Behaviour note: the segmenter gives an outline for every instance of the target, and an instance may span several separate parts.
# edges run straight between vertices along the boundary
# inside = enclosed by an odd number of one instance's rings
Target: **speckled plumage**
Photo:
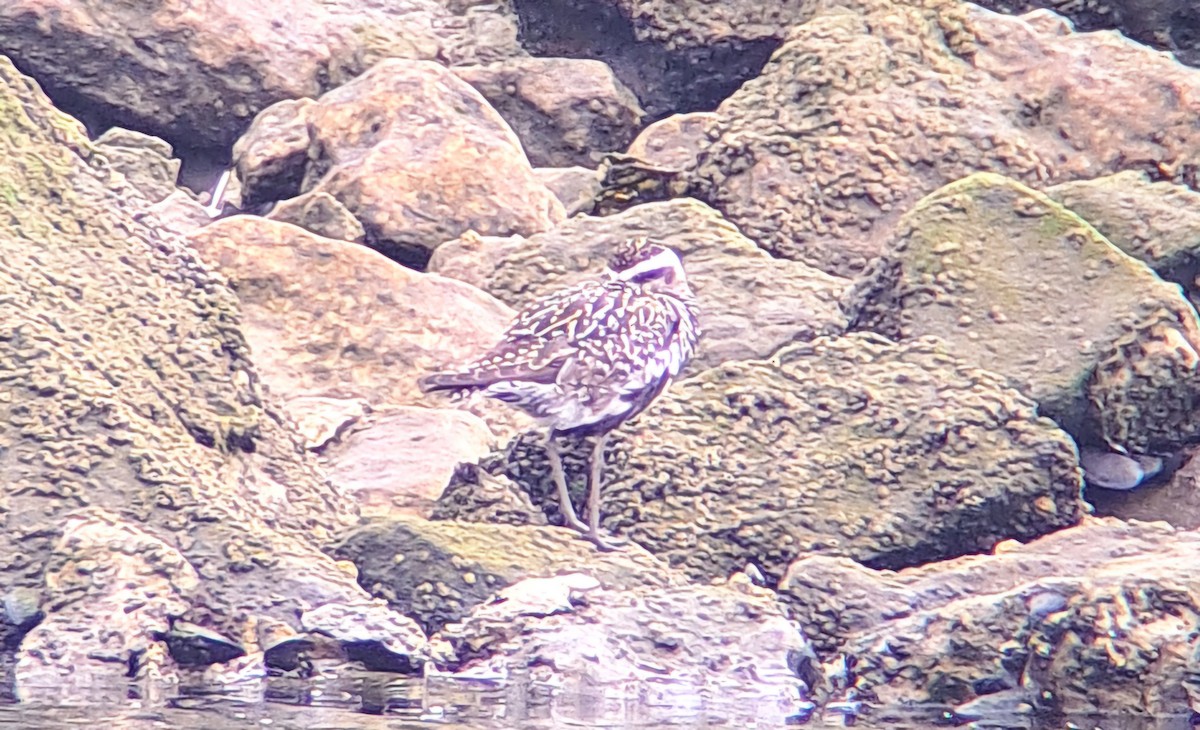
[[[599,533],[599,500],[605,441],[610,430],[645,409],[690,360],[700,334],[695,301],[678,256],[669,249],[639,238],[616,247],[604,279],[584,282],[541,298],[520,312],[498,344],[480,358],[460,368],[427,376],[419,382],[424,391],[448,390],[460,393],[479,392],[522,408],[547,427],[547,453],[566,525],[586,534],[598,547],[607,548]],[[578,519],[572,504],[554,437],[563,434],[597,435],[590,460],[587,526]]]
[[[611,276],[604,280],[583,282],[541,298],[521,312],[497,345],[477,360],[457,370],[432,375],[422,380],[423,389],[475,390],[522,408],[559,433],[603,431],[638,413],[677,375],[692,355],[699,335],[694,299],[684,282],[669,293]],[[614,271],[626,271],[648,259],[623,248],[613,257]],[[638,252],[662,250],[642,247]]]

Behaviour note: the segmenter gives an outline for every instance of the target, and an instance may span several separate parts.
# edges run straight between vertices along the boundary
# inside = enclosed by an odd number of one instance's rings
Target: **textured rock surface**
[[[362,400],[371,408],[416,405],[442,405],[447,399],[421,395],[415,381],[418,375],[473,356],[489,347],[512,317],[512,310],[494,298],[456,280],[412,271],[364,247],[316,236],[289,224],[248,216],[238,216],[218,221],[191,236],[190,241],[202,257],[229,278],[241,301],[246,335],[265,385],[279,397],[293,421],[301,422],[310,409],[305,399],[317,396],[340,400]],[[497,434],[528,423],[506,405],[491,401],[468,404]]]
[[[898,216],[926,194],[973,171],[990,170],[1039,186],[1133,169],[1184,182],[1193,181],[1200,158],[1200,133],[1192,123],[1200,96],[1200,74],[1114,33],[1073,34],[1051,14],[1025,19],[997,15],[954,0],[915,0],[901,4],[883,0],[857,0],[823,12],[795,29],[760,76],[746,83],[718,108],[717,140],[708,146],[694,172],[693,194],[718,208],[748,236],[771,251],[844,276],[861,270],[877,253]]]
[[[644,129],[629,146],[626,153],[655,165],[682,170],[696,166],[699,155],[710,143],[708,136],[710,129],[714,129],[719,117],[711,112],[697,112],[686,114],[677,114],[658,121]]]
[[[369,597],[318,547],[355,518],[353,504],[327,482],[280,423],[278,408],[264,395],[242,334],[237,300],[221,280],[178,238],[132,219],[150,203],[90,145],[80,124],[54,110],[33,84],[0,58],[0,443],[0,598],[22,606],[22,617],[40,608],[49,627],[72,626],[79,634],[52,646],[32,643],[21,656],[19,680],[52,681],[73,671],[124,675],[150,647],[145,632],[182,601],[187,621],[235,638],[259,615],[294,625],[300,612],[323,605],[363,606]],[[120,578],[159,571],[173,585],[136,615],[139,585],[130,590]],[[110,633],[90,633],[95,616],[125,599],[127,615],[113,620]],[[0,637],[15,644],[20,639],[6,609],[0,616]],[[90,554],[107,552],[111,559],[97,561],[95,580],[85,579]],[[120,516],[108,527],[97,524],[101,510]],[[125,664],[106,661],[124,653]]]
[[[689,281],[698,297],[704,334],[692,367],[693,371],[731,359],[767,356],[787,341],[841,332],[846,324],[838,302],[848,283],[797,262],[774,259],[762,252],[712,209],[692,199],[639,205],[620,215],[604,217],[577,217],[548,232],[525,239],[466,238],[443,245],[430,261],[430,270],[465,281],[490,293],[517,309],[552,290],[601,273],[614,245],[628,237],[647,234],[676,250],[683,258]]]
[[[584,572],[604,587],[622,590],[641,587],[662,587],[681,583],[680,577],[636,545],[616,552],[601,553],[571,530],[548,527],[518,527],[444,521],[430,521],[402,515],[371,521],[349,533],[332,551],[339,559],[352,561],[359,569],[359,583],[375,595],[385,598],[395,610],[416,620],[432,634],[449,622],[457,621],[504,588],[526,578],[544,578],[575,571]]]
[[[1142,453],[1171,450],[1200,434],[1200,425],[1191,414],[1200,392],[1196,372],[1200,332],[1195,313],[1176,285],[1165,283],[1142,263],[1121,253],[1083,220],[1037,192],[994,174],[978,174],[949,185],[928,197],[902,218],[887,252],[875,261],[847,299],[854,327],[867,328],[898,339],[928,335],[941,337],[966,361],[1007,376],[1040,404],[1039,408],[1081,439],[1102,438],[1111,444]]]
[[[398,261],[420,266],[437,245],[470,229],[485,235],[531,234],[548,229],[564,217],[563,205],[535,176],[515,134],[475,89],[435,62],[384,60],[366,73],[309,104],[289,103],[266,111],[234,149],[244,205],[277,198],[328,193],[352,213],[364,226],[366,243]]]
[[[757,75],[778,43],[777,37],[743,38],[714,34],[699,43],[679,32],[677,40],[658,29],[641,17],[632,17],[629,0],[522,0],[515,5],[521,18],[521,41],[525,49],[536,56],[598,59],[608,64],[620,80],[634,92],[651,118],[658,119],[673,113],[711,110],[746,80]],[[753,9],[778,4],[740,1],[709,4],[706,11],[723,16],[730,5]],[[669,5],[671,0],[665,0],[658,5]]]
[[[494,439],[487,425],[478,417],[460,410],[413,407],[402,407],[371,414],[357,422],[334,442],[322,447],[322,461],[333,480],[356,499],[364,516],[403,512],[427,518],[460,463],[473,463],[490,453]]]
[[[148,5],[130,0],[13,0],[0,6],[0,47],[54,95],[106,120],[142,129],[195,148],[230,145],[258,111],[279,100],[317,95],[347,81],[384,58],[441,59],[453,63],[488,61],[522,53],[516,43],[515,19],[504,3],[455,11],[437,0],[408,0],[367,4],[345,0],[291,0],[285,4],[262,4],[250,11],[241,0],[208,0],[200,10],[188,2],[173,0]]]
[[[775,724],[795,713],[803,682],[798,671],[811,653],[797,626],[784,618],[772,592],[753,586],[743,574],[719,585],[650,586],[621,589],[608,588],[583,573],[572,573],[548,579],[528,579],[502,590],[497,601],[476,607],[470,614],[432,637],[439,663],[468,676],[528,668],[537,677],[564,687],[567,693],[580,692],[602,697],[609,691],[620,697],[633,687],[647,704],[673,703],[686,708],[698,696],[713,696],[775,712]]]
[[[98,137],[95,142],[100,152],[106,156],[113,168],[123,173],[145,198],[154,203],[162,201],[177,191],[176,184],[180,169],[180,161],[174,158],[171,146],[163,140],[137,132],[113,127]]]
[[[566,58],[517,58],[484,65],[456,68],[453,73],[477,89],[512,127],[521,141],[531,164],[538,167],[569,167],[575,165],[594,167],[603,153],[624,150],[637,133],[643,114],[636,97],[613,76],[611,69],[600,61]]]
[[[597,171],[579,165],[565,168],[537,168],[533,171],[537,177],[563,204],[566,217],[571,217],[578,213],[591,211],[595,195],[600,191],[600,178]]]
[[[1200,615],[1200,584],[1192,568],[1200,558],[1200,536],[1156,523],[1125,523],[1117,520],[1089,518],[1085,523],[1024,545],[1005,543],[992,555],[967,557],[894,573],[867,569],[849,561],[810,556],[793,563],[780,587],[818,647],[852,656],[851,694],[870,701],[956,704],[1023,685],[1035,702],[1040,691],[1051,693],[1046,699],[1063,712],[1175,714],[1187,706],[1182,683],[1195,642],[1194,628]]]
[[[1194,289],[1196,276],[1200,267],[1200,194],[1183,185],[1166,182],[1152,182],[1145,173],[1129,171],[1094,179],[1060,184],[1046,189],[1045,194],[1085,220],[1127,254],[1143,261],[1165,279],[1179,283],[1188,289]]]
[[[977,0],[976,4],[998,12],[1017,13],[1033,12],[1039,9],[1048,9],[1067,16],[1080,31],[1117,28],[1130,37],[1159,49],[1172,51],[1182,62],[1192,65],[1200,64],[1200,16],[1195,5],[1187,0]]]
[[[641,416],[614,434],[607,461],[603,524],[696,578],[724,577],[752,562],[770,578],[777,578],[795,557],[807,553],[843,555],[877,567],[900,567],[987,549],[1006,537],[1033,537],[1076,522],[1082,513],[1081,479],[1071,438],[1036,413],[1032,402],[1006,386],[1002,378],[952,357],[931,337],[895,345],[873,335],[855,334],[786,346],[769,361],[732,361],[675,384]],[[553,494],[543,452],[527,437],[510,447],[506,472],[541,496]],[[583,473],[572,459],[567,469],[582,485]]]

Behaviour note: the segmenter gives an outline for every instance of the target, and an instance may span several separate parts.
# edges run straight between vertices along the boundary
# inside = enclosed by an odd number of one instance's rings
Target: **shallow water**
[[[244,728],[335,730],[357,728],[401,730],[548,730],[575,728],[605,728],[624,729],[677,728],[690,730],[847,727],[925,730],[955,726],[940,709],[890,711],[871,709],[854,718],[831,712],[810,716],[781,714],[779,706],[755,707],[717,697],[625,700],[605,699],[601,693],[559,689],[523,681],[495,682],[439,678],[417,679],[367,673],[351,678],[294,680],[274,679],[228,687],[119,685],[22,688],[22,700],[0,704],[0,727],[43,728],[179,728],[183,730],[221,730]],[[996,717],[966,725],[975,728],[1114,730],[1192,730],[1188,715],[1150,720],[1135,717],[1063,718]]]

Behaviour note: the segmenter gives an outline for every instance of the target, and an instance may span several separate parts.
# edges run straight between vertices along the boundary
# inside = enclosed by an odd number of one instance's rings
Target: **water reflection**
[[[178,728],[182,730],[226,730],[234,728],[269,728],[273,730],[334,730],[357,728],[385,730],[554,730],[572,728],[686,728],[690,730],[843,727],[924,730],[956,726],[972,728],[1019,728],[1023,730],[1193,730],[1187,716],[1151,720],[1142,718],[1061,718],[997,717],[970,723],[953,723],[940,709],[894,712],[868,708],[855,719],[833,712],[780,716],[778,707],[755,707],[710,697],[700,701],[642,695],[635,699],[607,697],[604,693],[575,687],[565,691],[520,678],[504,682],[454,679],[442,677],[418,679],[368,673],[352,676],[295,680],[277,678],[218,688],[198,685],[172,687],[117,684],[22,688],[23,701],[0,705],[0,727],[43,728]]]

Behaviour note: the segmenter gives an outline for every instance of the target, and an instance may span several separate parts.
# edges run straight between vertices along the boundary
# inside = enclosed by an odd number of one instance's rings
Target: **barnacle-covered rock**
[[[795,28],[758,77],[747,82],[715,111],[719,119],[693,171],[690,193],[719,209],[749,237],[772,252],[844,276],[858,273],[879,251],[900,214],[933,190],[975,171],[995,171],[1036,187],[1134,169],[1190,184],[1200,163],[1200,132],[1193,123],[1200,94],[1200,75],[1170,58],[1113,33],[1074,34],[1063,19],[1048,13],[1019,18],[998,15],[957,0],[843,0],[826,4]]]
[[[417,620],[430,633],[441,629],[446,623],[460,619],[501,589],[526,578],[543,578],[580,570],[606,588],[663,587],[681,582],[681,578],[636,545],[616,552],[600,552],[572,531],[560,528],[435,521],[399,515],[370,521],[348,534],[333,551],[337,557],[356,563],[362,585],[387,600],[394,609]]]
[[[1084,523],[1025,544],[1005,543],[989,555],[971,556],[895,572],[873,570],[847,560],[815,556],[801,558],[790,566],[779,589],[827,662],[853,668],[845,678],[847,697],[888,706],[894,703],[955,705],[1022,688],[1039,707],[1071,713],[1174,715],[1187,706],[1184,679],[1198,670],[1195,627],[1200,615],[1200,580],[1194,568],[1200,558],[1200,534],[1155,523],[1127,522],[1110,518],[1088,518]]]
[[[963,360],[1006,376],[1039,404],[1039,409],[1081,439],[1100,438],[1115,446],[1139,452],[1169,450],[1197,436],[1200,420],[1191,416],[1200,388],[1196,347],[1200,345],[1200,324],[1178,286],[1164,282],[1141,262],[1122,253],[1082,219],[1040,193],[999,175],[979,173],[947,186],[924,199],[901,220],[888,250],[854,286],[847,300],[854,328],[870,329],[900,340],[932,334],[946,341]]]
[[[777,724],[805,709],[806,685],[819,681],[812,652],[796,624],[786,619],[772,591],[754,586],[744,574],[714,585],[649,585],[618,588],[603,585],[585,572],[522,580],[501,590],[493,601],[476,606],[470,613],[431,637],[435,663],[465,676],[502,676],[518,671],[562,687],[569,697],[578,692],[619,701],[636,697],[649,706],[664,704],[673,708],[673,716],[693,706],[696,697],[716,696],[723,700],[714,712],[742,711],[740,718]]]
[[[1082,515],[1081,477],[1072,440],[996,374],[968,365],[930,337],[894,344],[876,335],[858,333],[785,346],[771,360],[731,361],[672,385],[654,405],[614,434],[609,450],[603,505],[603,526],[640,544],[696,578],[724,577],[752,562],[773,580],[799,555],[814,553],[847,556],[876,567],[900,567],[992,548],[1001,539],[1032,537],[1075,523]],[[546,502],[555,502],[544,455],[536,438],[527,435],[510,446],[506,471]],[[565,462],[574,481],[585,478],[575,458]]]
[[[34,84],[0,57],[0,594],[0,643],[16,649],[18,683],[57,687],[58,677],[96,674],[110,679],[166,665],[165,647],[152,638],[174,617],[236,639],[258,614],[294,624],[302,611],[323,605],[369,600],[367,595],[319,548],[358,517],[352,501],[328,482],[286,427],[277,404],[264,391],[243,333],[238,300],[223,281],[170,229],[152,227],[137,218],[151,202],[89,142],[81,124],[55,110]],[[408,647],[419,655],[423,638]]]
[[[1200,264],[1200,194],[1186,186],[1166,181],[1152,182],[1145,172],[1126,171],[1113,175],[1052,186],[1043,192],[1094,226],[1111,243],[1129,255],[1144,262],[1166,280],[1176,282],[1188,289],[1194,288],[1194,279]]]
[[[772,258],[749,241],[715,210],[690,198],[636,206],[620,215],[601,217],[578,216],[545,233],[525,238],[464,237],[441,246],[430,261],[430,271],[467,281],[517,309],[554,290],[602,272],[614,246],[626,238],[646,234],[679,252],[690,284],[697,294],[703,333],[692,367],[693,371],[731,359],[767,356],[785,342],[842,332],[846,320],[838,304],[848,282],[800,263]]]

